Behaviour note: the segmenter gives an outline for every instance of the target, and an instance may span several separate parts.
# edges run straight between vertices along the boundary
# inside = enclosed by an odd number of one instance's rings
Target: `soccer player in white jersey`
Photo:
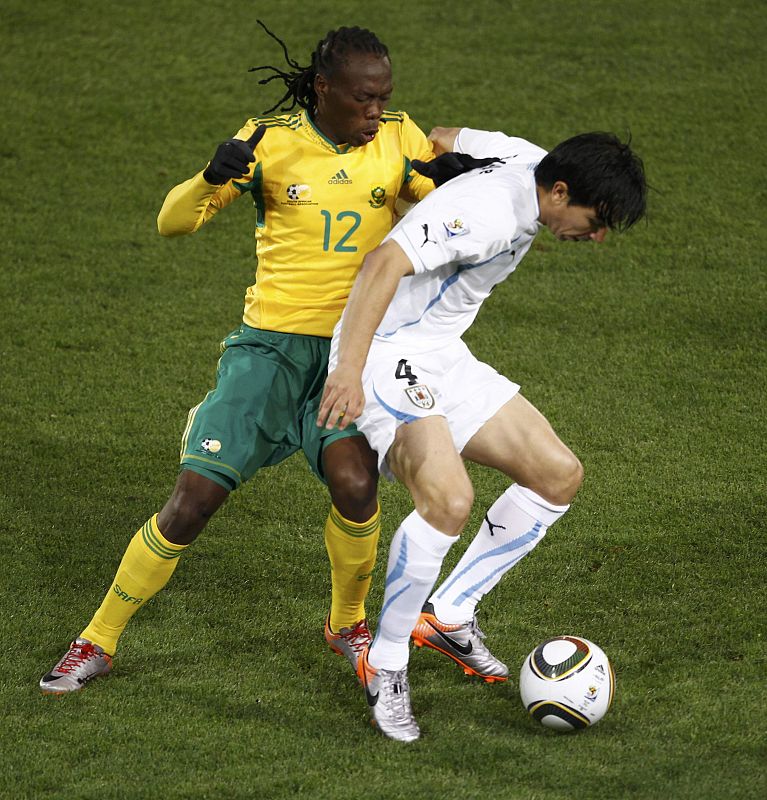
[[[478,602],[544,535],[567,510],[582,480],[582,465],[545,419],[519,392],[519,386],[475,358],[461,339],[494,286],[512,274],[544,225],[560,240],[603,242],[608,229],[626,230],[645,214],[646,184],[641,160],[612,134],[588,133],[566,140],[549,153],[522,139],[467,129],[445,129],[441,134],[453,151],[423,167],[439,185],[441,164],[455,165],[472,157],[497,159],[451,179],[419,203],[365,259],[331,345],[330,370],[320,407],[318,425],[343,428],[354,420],[378,455],[380,470],[406,484],[416,507],[395,532],[390,548],[384,600],[374,641],[359,659],[358,670],[374,721],[385,735],[405,742],[421,735],[411,710],[407,671],[409,639],[436,648],[458,662],[466,671],[491,681],[507,679],[508,669],[486,648],[474,614]],[[465,526],[475,497],[463,458],[500,470],[513,482],[488,510],[485,521],[454,570],[432,594],[444,557]]]

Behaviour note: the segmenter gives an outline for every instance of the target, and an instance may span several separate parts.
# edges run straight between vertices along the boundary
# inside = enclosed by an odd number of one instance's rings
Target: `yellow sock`
[[[325,527],[325,541],[331,565],[332,596],[330,616],[330,628],[337,633],[342,627],[350,627],[366,616],[364,602],[370,587],[380,531],[380,506],[371,519],[363,523],[356,523],[345,519],[332,505]]]
[[[119,637],[133,614],[168,582],[176,566],[178,557],[187,546],[170,543],[162,535],[157,526],[157,515],[154,515],[133,537],[126,550],[112,584],[100,607],[80,637],[90,640],[104,649],[109,655],[114,655]]]

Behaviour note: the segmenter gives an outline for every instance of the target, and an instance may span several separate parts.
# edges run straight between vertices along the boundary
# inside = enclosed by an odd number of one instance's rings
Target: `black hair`
[[[562,181],[567,184],[570,199],[569,204],[594,208],[601,223],[608,228],[620,231],[627,230],[645,214],[647,187],[642,160],[629,148],[630,141],[624,144],[613,133],[593,132],[578,135],[566,140],[558,145],[541,160],[535,171],[536,183],[546,189],[551,189],[556,181]]]
[[[271,70],[274,74],[259,81],[260,86],[276,79],[282,80],[287,88],[282,98],[264,113],[270,113],[287,101],[291,101],[289,105],[282,107],[279,111],[290,111],[297,105],[312,113],[316,107],[317,99],[314,87],[315,76],[319,73],[328,78],[343,64],[350,53],[368,53],[384,58],[388,58],[388,48],[371,31],[357,27],[343,27],[330,31],[318,44],[311,56],[310,66],[302,66],[290,57],[285,43],[269,30],[261,21],[257,20],[258,24],[274,39],[281,45],[287,64],[293,71],[286,71],[270,65],[253,67],[249,71]]]

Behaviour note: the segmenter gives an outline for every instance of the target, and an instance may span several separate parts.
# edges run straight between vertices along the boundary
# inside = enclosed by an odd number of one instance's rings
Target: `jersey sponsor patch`
[[[413,404],[422,409],[427,410],[433,408],[435,401],[431,392],[426,385],[419,384],[414,386],[407,387],[405,391],[408,397]]]
[[[312,191],[310,185],[304,184],[290,184],[287,189],[287,196],[289,201],[307,201],[311,200]]]
[[[448,222],[447,221],[443,222],[446,233],[448,239],[454,237],[468,234],[470,231],[469,227],[463,223],[461,219],[457,218]]]

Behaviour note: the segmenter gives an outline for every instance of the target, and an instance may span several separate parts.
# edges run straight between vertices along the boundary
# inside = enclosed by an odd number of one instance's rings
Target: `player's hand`
[[[254,150],[266,131],[266,125],[259,125],[247,141],[232,138],[219,145],[210,163],[203,173],[204,179],[209,183],[216,185],[224,184],[231,179],[244,177],[248,173],[250,166],[255,160]]]
[[[458,127],[443,127],[437,126],[432,129],[427,138],[429,142],[431,142],[434,155],[437,156],[447,152],[451,152],[455,150],[455,141],[461,129]]]
[[[359,372],[339,366],[334,371],[330,372],[326,380],[318,413],[317,426],[331,429],[337,426],[339,430],[344,430],[360,416],[365,404],[364,392]]]
[[[462,153],[450,152],[439,156],[432,161],[424,162],[416,159],[412,161],[412,166],[415,171],[433,180],[436,186],[440,186],[449,180],[473,169],[486,167],[501,160],[497,158],[475,158],[470,155]]]

